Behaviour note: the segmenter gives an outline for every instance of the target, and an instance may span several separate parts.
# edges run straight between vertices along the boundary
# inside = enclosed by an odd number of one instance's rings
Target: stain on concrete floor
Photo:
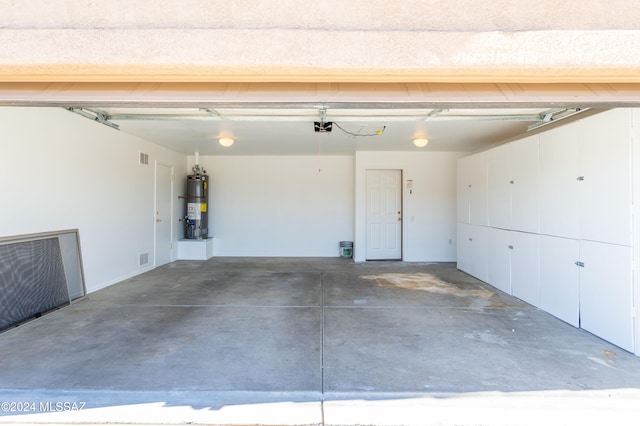
[[[426,273],[388,273],[376,275],[364,275],[360,278],[374,281],[377,286],[386,288],[393,287],[401,288],[409,290],[416,290],[439,294],[461,297],[478,297],[488,299],[498,296],[496,293],[484,288],[461,288],[451,283],[442,280],[434,275]]]

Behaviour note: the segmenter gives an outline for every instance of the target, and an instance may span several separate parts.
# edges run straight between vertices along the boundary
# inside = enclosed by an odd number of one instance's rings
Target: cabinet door
[[[581,239],[624,245],[631,245],[632,218],[631,213],[631,161],[630,112],[626,109],[608,111],[581,121],[580,158],[580,176],[585,177],[580,183],[580,231]]]
[[[540,308],[575,327],[579,327],[579,267],[575,264],[580,258],[580,244],[578,240],[546,236],[540,236]]]
[[[586,241],[580,241],[580,259],[584,266],[580,268],[580,322],[582,328],[604,339],[629,351],[634,352],[633,327],[633,309],[632,272],[631,268],[632,252],[630,247]]]
[[[457,165],[457,223],[469,223],[470,205],[470,201],[469,196],[470,190],[469,169],[470,157],[463,157],[458,160]]]
[[[539,306],[539,236],[535,234],[516,232],[512,232],[512,245],[513,247],[511,259],[511,281],[512,295],[534,306]]]
[[[511,143],[512,184],[511,197],[512,229],[526,232],[539,233],[539,215],[540,193],[539,168],[539,135],[534,135],[518,141]]]
[[[488,235],[489,252],[488,257],[489,266],[488,275],[488,283],[507,294],[511,294],[511,236],[512,232],[505,230],[493,228],[489,228]]]
[[[483,281],[488,282],[488,227],[463,224],[458,224],[458,269],[463,271]]]
[[[470,223],[476,225],[488,225],[487,198],[487,191],[488,187],[487,174],[487,154],[485,152],[468,157],[469,161],[468,178],[470,182],[469,192],[470,210]]]
[[[457,268],[471,275],[472,263],[472,259],[471,242],[472,238],[471,233],[471,225],[463,223],[458,223],[457,230]]]
[[[511,184],[512,180],[511,153],[511,144],[505,144],[488,151],[487,155],[488,167],[488,220],[489,226],[504,229],[511,229]]]
[[[544,234],[579,239],[579,220],[580,208],[578,204],[579,200],[578,169],[579,123],[571,123],[547,132],[541,133],[539,143],[540,169],[540,232]]]
[[[472,226],[471,229],[471,246],[473,263],[472,261],[472,275],[481,280],[487,283],[488,279],[488,228],[484,226]]]

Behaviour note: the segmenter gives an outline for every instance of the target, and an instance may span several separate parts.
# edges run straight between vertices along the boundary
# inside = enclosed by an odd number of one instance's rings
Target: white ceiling
[[[196,108],[86,108],[74,110],[90,118],[99,116],[98,121],[105,119],[116,125],[123,131],[185,154],[218,155],[313,155],[319,153],[326,155],[349,155],[358,150],[389,151],[450,151],[475,152],[527,133],[528,127],[552,118],[556,119],[573,112],[546,108],[435,109],[412,109],[382,108],[377,104],[375,108],[349,107],[332,108],[303,106],[296,108],[288,107],[245,107],[200,109]],[[314,121],[334,122],[330,133],[314,132]],[[431,142],[424,148],[416,148],[411,141],[417,137],[427,137]],[[231,137],[236,141],[231,148],[223,148],[218,143],[218,137]]]

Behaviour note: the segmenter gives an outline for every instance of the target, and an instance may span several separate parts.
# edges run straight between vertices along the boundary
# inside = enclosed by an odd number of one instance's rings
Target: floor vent
[[[144,153],[140,152],[139,157],[139,164],[144,165],[148,165],[149,163],[149,154]]]
[[[149,262],[149,254],[147,253],[140,253],[139,256],[139,266],[147,265]]]
[[[0,331],[10,328],[66,305],[85,294],[77,231],[69,230],[49,233],[0,238]]]

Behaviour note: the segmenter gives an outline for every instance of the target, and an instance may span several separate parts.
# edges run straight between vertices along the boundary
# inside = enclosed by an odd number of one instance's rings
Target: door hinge
[[[582,262],[578,261],[574,263],[576,264],[575,265],[579,267],[585,267],[585,264]]]

